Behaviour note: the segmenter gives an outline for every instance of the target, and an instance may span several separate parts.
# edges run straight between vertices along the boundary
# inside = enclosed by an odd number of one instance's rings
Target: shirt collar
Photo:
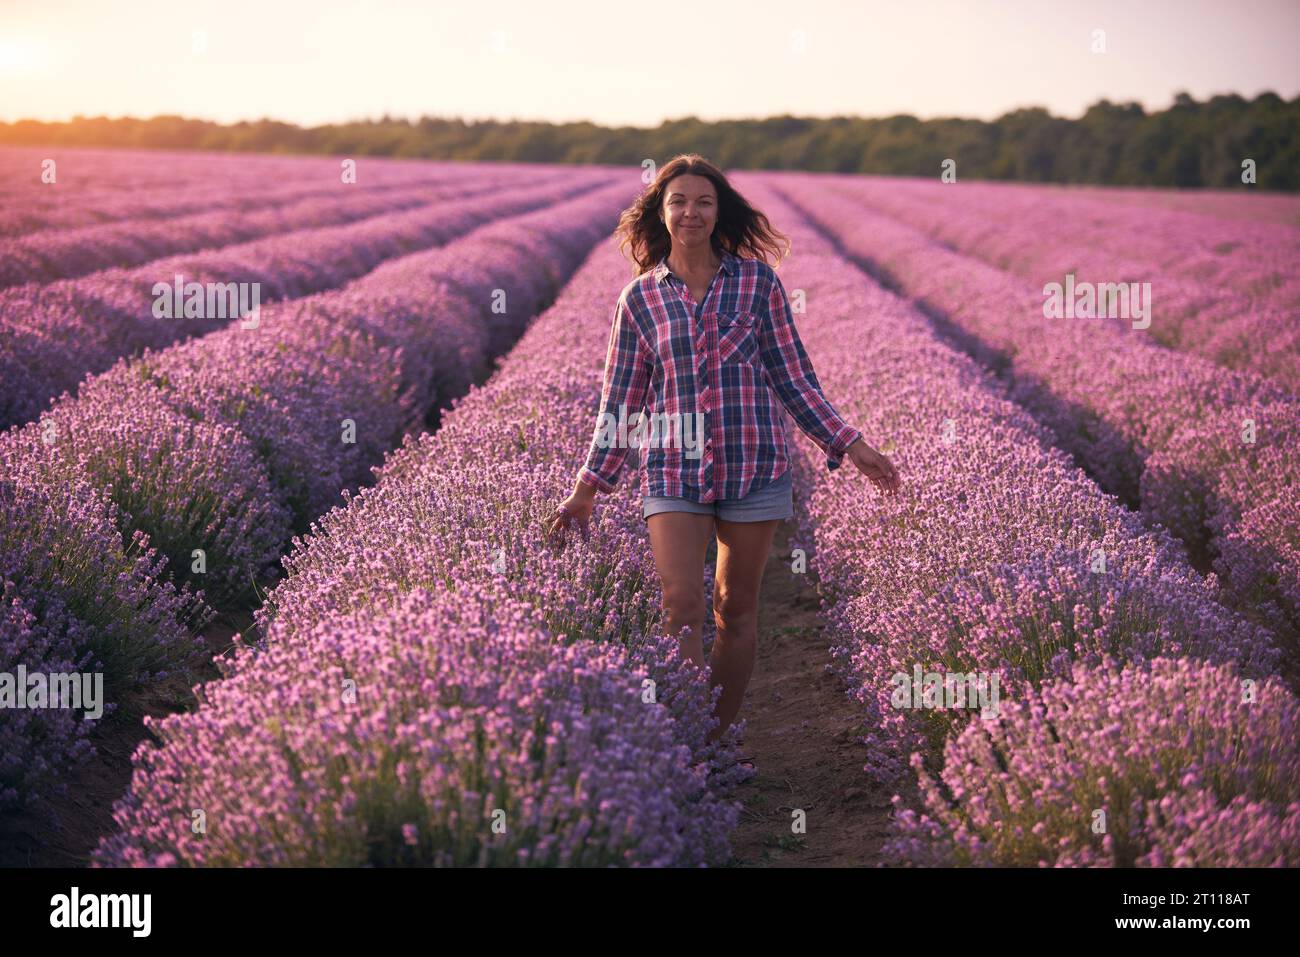
[[[667,264],[667,253],[654,268],[654,276],[656,283],[662,283],[669,275],[674,275]],[[729,275],[733,274],[738,261],[736,256],[724,249],[721,253],[721,267],[724,272]]]

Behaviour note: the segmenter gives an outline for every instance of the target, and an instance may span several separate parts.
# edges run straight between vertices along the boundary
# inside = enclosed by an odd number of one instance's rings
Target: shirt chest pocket
[[[716,317],[717,327],[719,362],[724,363],[742,362],[752,363],[759,353],[758,330],[759,314],[751,312],[731,311],[718,313]]]

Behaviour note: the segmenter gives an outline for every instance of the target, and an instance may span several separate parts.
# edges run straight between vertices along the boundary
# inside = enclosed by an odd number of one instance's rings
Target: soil
[[[789,543],[794,523],[784,521],[778,528],[760,592],[757,659],[740,717],[746,721],[743,752],[757,773],[739,789],[736,797],[744,802],[743,816],[732,840],[734,867],[844,867],[885,865],[881,852],[892,813],[891,792],[873,785],[864,772],[865,748],[858,742],[863,732],[856,708],[839,677],[830,672],[830,644],[820,618],[820,602],[813,574],[792,572]],[[795,808],[806,813],[806,834],[793,833]]]
[[[112,804],[126,792],[131,777],[133,752],[143,740],[152,739],[143,726],[143,717],[149,715],[160,718],[185,708],[194,698],[189,688],[201,682],[221,677],[214,663],[206,666],[188,686],[165,685],[125,697],[118,713],[108,717],[89,735],[96,753],[67,777],[67,792],[50,800],[49,805],[61,824],[53,827],[33,809],[9,814],[0,828],[0,868],[21,867],[86,867],[101,837],[117,830],[112,818]],[[232,648],[234,634],[252,630],[252,615],[246,612],[221,614],[202,634],[214,657],[227,654]]]

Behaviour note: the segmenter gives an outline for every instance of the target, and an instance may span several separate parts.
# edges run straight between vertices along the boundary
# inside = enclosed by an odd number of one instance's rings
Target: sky
[[[655,4],[597,0],[424,0],[0,0],[0,120],[175,114],[221,122],[270,118],[305,125],[389,116],[578,122],[645,127],[692,115],[704,120],[758,118],[782,114],[993,118],[1022,106],[1043,106],[1058,116],[1076,117],[1101,97],[1161,110],[1182,90],[1199,100],[1230,91],[1249,98],[1268,89],[1289,100],[1299,92],[1300,0],[863,0],[758,0]]]

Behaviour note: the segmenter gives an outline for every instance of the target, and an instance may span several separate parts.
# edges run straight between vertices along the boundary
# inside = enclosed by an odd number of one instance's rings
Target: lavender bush
[[[0,373],[5,384],[0,390],[0,426],[24,422],[38,414],[50,398],[73,388],[87,374],[107,369],[120,357],[224,328],[231,320],[222,317],[156,318],[153,313],[155,283],[173,283],[176,274],[196,283],[258,283],[261,304],[292,299],[338,287],[373,270],[383,262],[446,243],[484,224],[544,207],[613,182],[608,173],[572,172],[564,174],[548,173],[521,178],[517,187],[482,196],[476,195],[382,215],[359,222],[308,230],[156,260],[133,269],[110,269],[83,278],[40,285],[30,284],[0,290]]]
[[[504,583],[434,594],[417,589],[390,613],[342,618],[279,641],[274,627],[254,667],[235,665],[238,674],[205,687],[202,717],[173,716],[154,726],[165,746],[141,747],[131,793],[114,813],[124,832],[101,843],[95,861],[111,865],[272,866],[672,865],[698,862],[723,853],[718,824],[732,819],[708,791],[705,768],[690,766],[668,709],[643,699],[648,673],[632,665],[616,643],[562,642],[536,624],[536,608],[507,598]],[[194,809],[204,812],[207,830],[194,832]]]
[[[780,215],[801,252],[797,281],[813,307],[804,322],[810,350],[820,344],[819,378],[867,434],[888,434],[895,445],[891,455],[911,477],[910,492],[896,502],[866,495],[821,469],[811,481],[804,524],[827,598],[827,618],[836,636],[834,658],[863,709],[870,771],[880,780],[899,783],[907,772],[905,755],[918,748],[934,761],[947,734],[970,718],[971,709],[901,709],[892,704],[893,674],[996,672],[1003,695],[1016,696],[1042,679],[1067,672],[1073,660],[1095,661],[1107,653],[1136,662],[1174,653],[1234,662],[1259,677],[1276,669],[1280,656],[1270,633],[1219,604],[1217,582],[1198,576],[1168,532],[1150,530],[1050,446],[1049,436],[966,357],[939,343],[923,316],[840,260],[792,209],[757,184],[747,185]],[[861,529],[879,528],[888,548],[862,548]],[[867,344],[852,354],[836,347],[856,332]]]
[[[635,496],[627,485],[601,502],[588,537],[556,550],[544,541],[546,520],[573,473],[573,451],[589,439],[612,289],[625,280],[627,264],[606,247],[574,277],[556,304],[534,323],[491,381],[456,402],[437,432],[410,440],[387,462],[377,482],[328,514],[285,562],[289,573],[259,613],[263,636],[220,686],[210,686],[199,712],[174,718],[162,750],[141,749],[131,790],[118,810],[122,833],[103,842],[96,858],[105,864],[320,863],[343,860],[385,864],[508,863],[700,864],[724,862],[739,809],[726,796],[753,771],[735,764],[737,724],[718,742],[707,742],[715,693],[676,653],[676,640],[660,635],[662,604]],[[570,778],[551,804],[572,810],[573,833],[539,827],[503,842],[488,830],[481,792],[437,803],[406,800],[385,769],[402,760],[404,738],[376,734],[365,771],[350,776],[373,800],[346,801],[326,832],[296,809],[280,815],[222,810],[218,857],[209,856],[213,834],[196,839],[178,815],[185,807],[238,808],[252,788],[273,808],[334,807],[338,794],[326,755],[353,751],[351,721],[309,721],[287,747],[298,776],[272,775],[267,760],[233,743],[255,737],[241,715],[261,713],[245,696],[273,699],[300,685],[281,673],[320,674],[322,666],[303,662],[323,640],[331,643],[330,660],[386,661],[381,645],[462,647],[446,618],[425,620],[408,632],[392,624],[432,605],[499,611],[507,594],[536,623],[531,664],[521,670],[494,659],[450,657],[448,668],[420,684],[419,702],[461,700],[467,682],[498,703],[492,739],[506,742],[496,760],[510,788],[528,794],[545,770],[545,751],[522,749],[523,734],[556,691],[508,690],[516,680],[550,682],[549,656],[564,654],[605,662],[611,688],[587,707],[587,726],[638,729],[649,719],[660,730],[634,762],[589,749],[574,752],[565,774],[587,783],[576,795]],[[411,770],[408,788],[439,787],[477,757],[458,732],[427,723],[409,732],[431,758]],[[199,752],[212,756],[202,773],[176,779],[174,771]],[[558,858],[556,847],[575,846],[569,833],[585,834],[583,853]],[[294,830],[268,841],[263,830],[273,819]],[[392,673],[425,680],[428,666],[410,664]],[[337,673],[312,685],[337,700]],[[627,785],[608,790],[608,767],[619,767]],[[592,823],[602,817],[629,822],[622,833]],[[654,704],[642,699],[646,677],[654,682]],[[357,835],[375,835],[368,857]],[[410,845],[395,838],[409,824]]]
[[[0,237],[12,238],[43,230],[66,230],[128,220],[142,222],[210,211],[251,211],[314,197],[336,196],[342,169],[340,158],[254,154],[232,155],[226,152],[28,147],[0,146]],[[554,169],[572,172],[571,168],[532,163],[493,163],[489,169],[473,163],[364,157],[358,164],[356,183],[347,184],[352,191],[380,193],[423,184],[434,187],[462,179],[502,177],[502,183]],[[46,158],[56,160],[58,172],[56,183],[45,183],[35,173]]]
[[[0,437],[0,667],[101,668],[113,676],[111,700],[133,685],[189,672],[211,601],[246,605],[293,541],[256,624],[190,711],[155,722],[93,862],[100,866],[687,866],[726,863],[738,812],[733,789],[753,772],[735,762],[744,722],[708,743],[715,694],[663,633],[662,599],[632,481],[600,499],[589,533],[556,550],[544,532],[592,432],[612,299],[630,270],[609,243],[587,256],[628,194],[602,170],[526,185],[507,173],[502,197],[466,200],[472,176],[454,172],[456,203],[91,276],[0,291],[1,408],[35,417],[57,383],[105,368],[27,425]],[[1295,697],[1274,678],[1300,606],[1300,506],[1282,481],[1300,466],[1300,409],[1288,387],[1150,345],[1105,324],[1048,330],[1017,318],[1033,298],[1022,281],[941,246],[944,241],[1010,269],[1057,268],[1068,247],[1031,250],[1024,234],[981,236],[975,212],[941,224],[935,198],[920,188],[881,198],[860,182],[740,173],[737,184],[795,239],[789,284],[813,307],[798,323],[829,396],[869,436],[880,435],[905,476],[904,497],[886,500],[824,467],[803,438],[794,454],[799,533],[822,582],[835,666],[861,710],[870,774],[889,783],[915,772],[923,804],[899,808],[887,854],[903,864],[1067,866],[1295,865],[1300,823]],[[177,192],[142,202],[138,220],[87,193],[65,208],[67,231],[23,237],[24,222],[0,219],[36,276],[144,260],[242,216],[234,202],[196,192],[184,234],[167,238],[148,221],[185,201]],[[1214,359],[1229,364],[1242,301],[1288,296],[1274,262],[1200,309],[1197,282],[1169,250],[1204,268],[1254,255],[1248,230],[1238,246],[1177,232],[1192,219],[1170,213],[1171,232],[1146,245],[1097,234],[1076,263],[1096,275],[1125,257],[1181,289],[1170,334],[1223,325]],[[140,276],[188,260],[212,277],[263,276],[275,295],[253,330],[234,322],[181,331],[131,312]],[[0,715],[0,808],[41,800],[89,750],[85,724],[64,713]],[[914,669],[999,676],[996,718],[969,708],[895,708],[893,679]],[[266,189],[267,215],[243,217],[247,231],[286,229],[314,218],[312,193]],[[379,190],[324,215],[328,221],[415,201],[416,174],[388,168]],[[937,321],[871,282],[835,251],[787,198],[934,313]],[[1007,376],[1006,386],[942,341],[937,329]],[[994,193],[975,192],[959,211],[996,206]],[[848,196],[889,214],[845,212]],[[163,571],[208,589],[177,591]],[[207,570],[191,571],[193,548],[205,550]]]
[[[77,229],[45,230],[17,239],[0,240],[0,287],[67,279],[110,268],[138,266],[160,258],[306,230],[348,224],[449,199],[465,198],[494,184],[469,180],[439,187],[424,183],[387,191],[350,192],[341,183],[330,193],[278,204],[268,201],[255,208],[217,209],[168,218],[160,222],[133,218]]]
[[[451,394],[415,384],[422,370],[407,361],[406,351],[438,358],[423,374],[442,385],[458,381],[462,368],[485,369],[487,344],[518,334],[552,290],[553,277],[577,265],[584,249],[606,232],[626,190],[618,185],[579,191],[579,198],[516,220],[493,223],[448,247],[410,257],[403,286],[388,277],[379,280],[413,320],[400,323],[370,314],[364,283],[353,284],[334,302],[329,295],[266,311],[257,329],[246,329],[237,321],[224,331],[122,364],[85,382],[77,398],[66,396],[40,420],[0,436],[0,457],[42,494],[56,498],[61,490],[89,489],[91,503],[104,502],[108,527],[118,526],[117,540],[152,541],[176,574],[205,584],[208,596],[226,606],[252,603],[254,582],[269,582],[274,563],[290,542],[292,522],[302,525],[349,483],[357,483],[427,410],[416,403],[450,401]],[[24,607],[13,612],[14,646],[38,658],[45,639],[29,633]],[[489,260],[514,234],[533,238],[531,259]],[[154,657],[163,656],[171,641],[161,619],[154,634],[145,626],[131,639],[157,642]],[[343,446],[339,429],[344,416],[354,419],[359,441]],[[36,602],[59,592],[29,575]],[[151,581],[161,573],[161,564],[143,564],[135,571]],[[495,290],[508,292],[505,313],[491,309]],[[451,337],[478,324],[484,331],[456,344]],[[195,570],[194,550],[203,549],[206,566],[200,575]],[[120,577],[102,568],[98,571],[110,585]],[[83,510],[70,507],[68,517],[76,523]],[[139,614],[142,625],[151,622],[147,609]],[[59,524],[52,531],[74,541]],[[318,316],[311,307],[328,302]],[[145,650],[133,645],[118,654]],[[113,640],[108,629],[96,639]]]
[[[943,774],[935,781],[914,757],[924,796],[925,814],[901,807],[886,855],[904,863],[925,865],[1211,867],[1295,866],[1300,863],[1300,713],[1295,696],[1273,677],[1248,687],[1233,666],[1161,657],[1147,668],[1075,665],[1069,680],[1055,680],[1009,706],[998,722],[974,722],[946,746]]]
[[[1065,190],[1055,186],[981,182],[964,184],[955,190],[937,181],[890,177],[813,176],[803,180],[826,183],[832,189],[920,229],[949,248],[1011,272],[1037,287],[1073,272],[1078,282],[1150,281],[1155,296],[1149,336],[1167,347],[1192,352],[1217,364],[1267,377],[1292,390],[1300,380],[1300,327],[1290,320],[1300,305],[1300,276],[1295,265],[1300,254],[1300,233],[1293,225],[1217,218],[1210,214],[1113,201],[1111,189]],[[1270,197],[1274,205],[1285,206],[1286,197]],[[1238,196],[1238,204],[1264,197]]]
[[[1160,348],[1105,320],[1043,318],[1041,292],[1018,279],[943,247],[914,227],[862,208],[845,207],[842,195],[808,184],[807,178],[781,178],[779,189],[856,256],[873,262],[912,298],[943,314],[942,325],[978,358],[1010,378],[1010,396],[1051,430],[1055,442],[1081,462],[1103,487],[1140,508],[1150,521],[1173,528],[1201,556],[1216,563],[1233,603],[1249,612],[1260,590],[1277,611],[1266,619],[1293,651],[1300,649],[1300,610],[1291,591],[1271,583],[1285,579],[1285,553],[1275,543],[1300,541],[1300,526],[1274,528],[1261,538],[1261,525],[1240,520],[1248,510],[1271,508],[1272,515],[1286,521],[1296,513],[1271,503],[1293,501],[1294,470],[1278,467],[1300,459],[1300,399],[1289,390],[1248,373],[1223,370],[1198,357]],[[1249,550],[1253,567],[1267,570],[1262,579],[1228,564]],[[1248,539],[1249,549],[1224,547],[1231,534]],[[1254,441],[1248,441],[1248,420],[1255,425]]]
[[[117,527],[115,506],[78,469],[72,469],[55,485],[0,446],[0,552],[0,672],[16,675],[19,664],[30,672],[103,672],[107,716],[127,689],[167,678],[170,673],[188,677],[205,649],[192,632],[205,626],[212,616],[199,595],[177,590],[163,578],[164,561],[138,532],[126,548]],[[36,804],[61,791],[67,770],[89,755],[88,723],[69,710],[0,708],[0,812]]]

